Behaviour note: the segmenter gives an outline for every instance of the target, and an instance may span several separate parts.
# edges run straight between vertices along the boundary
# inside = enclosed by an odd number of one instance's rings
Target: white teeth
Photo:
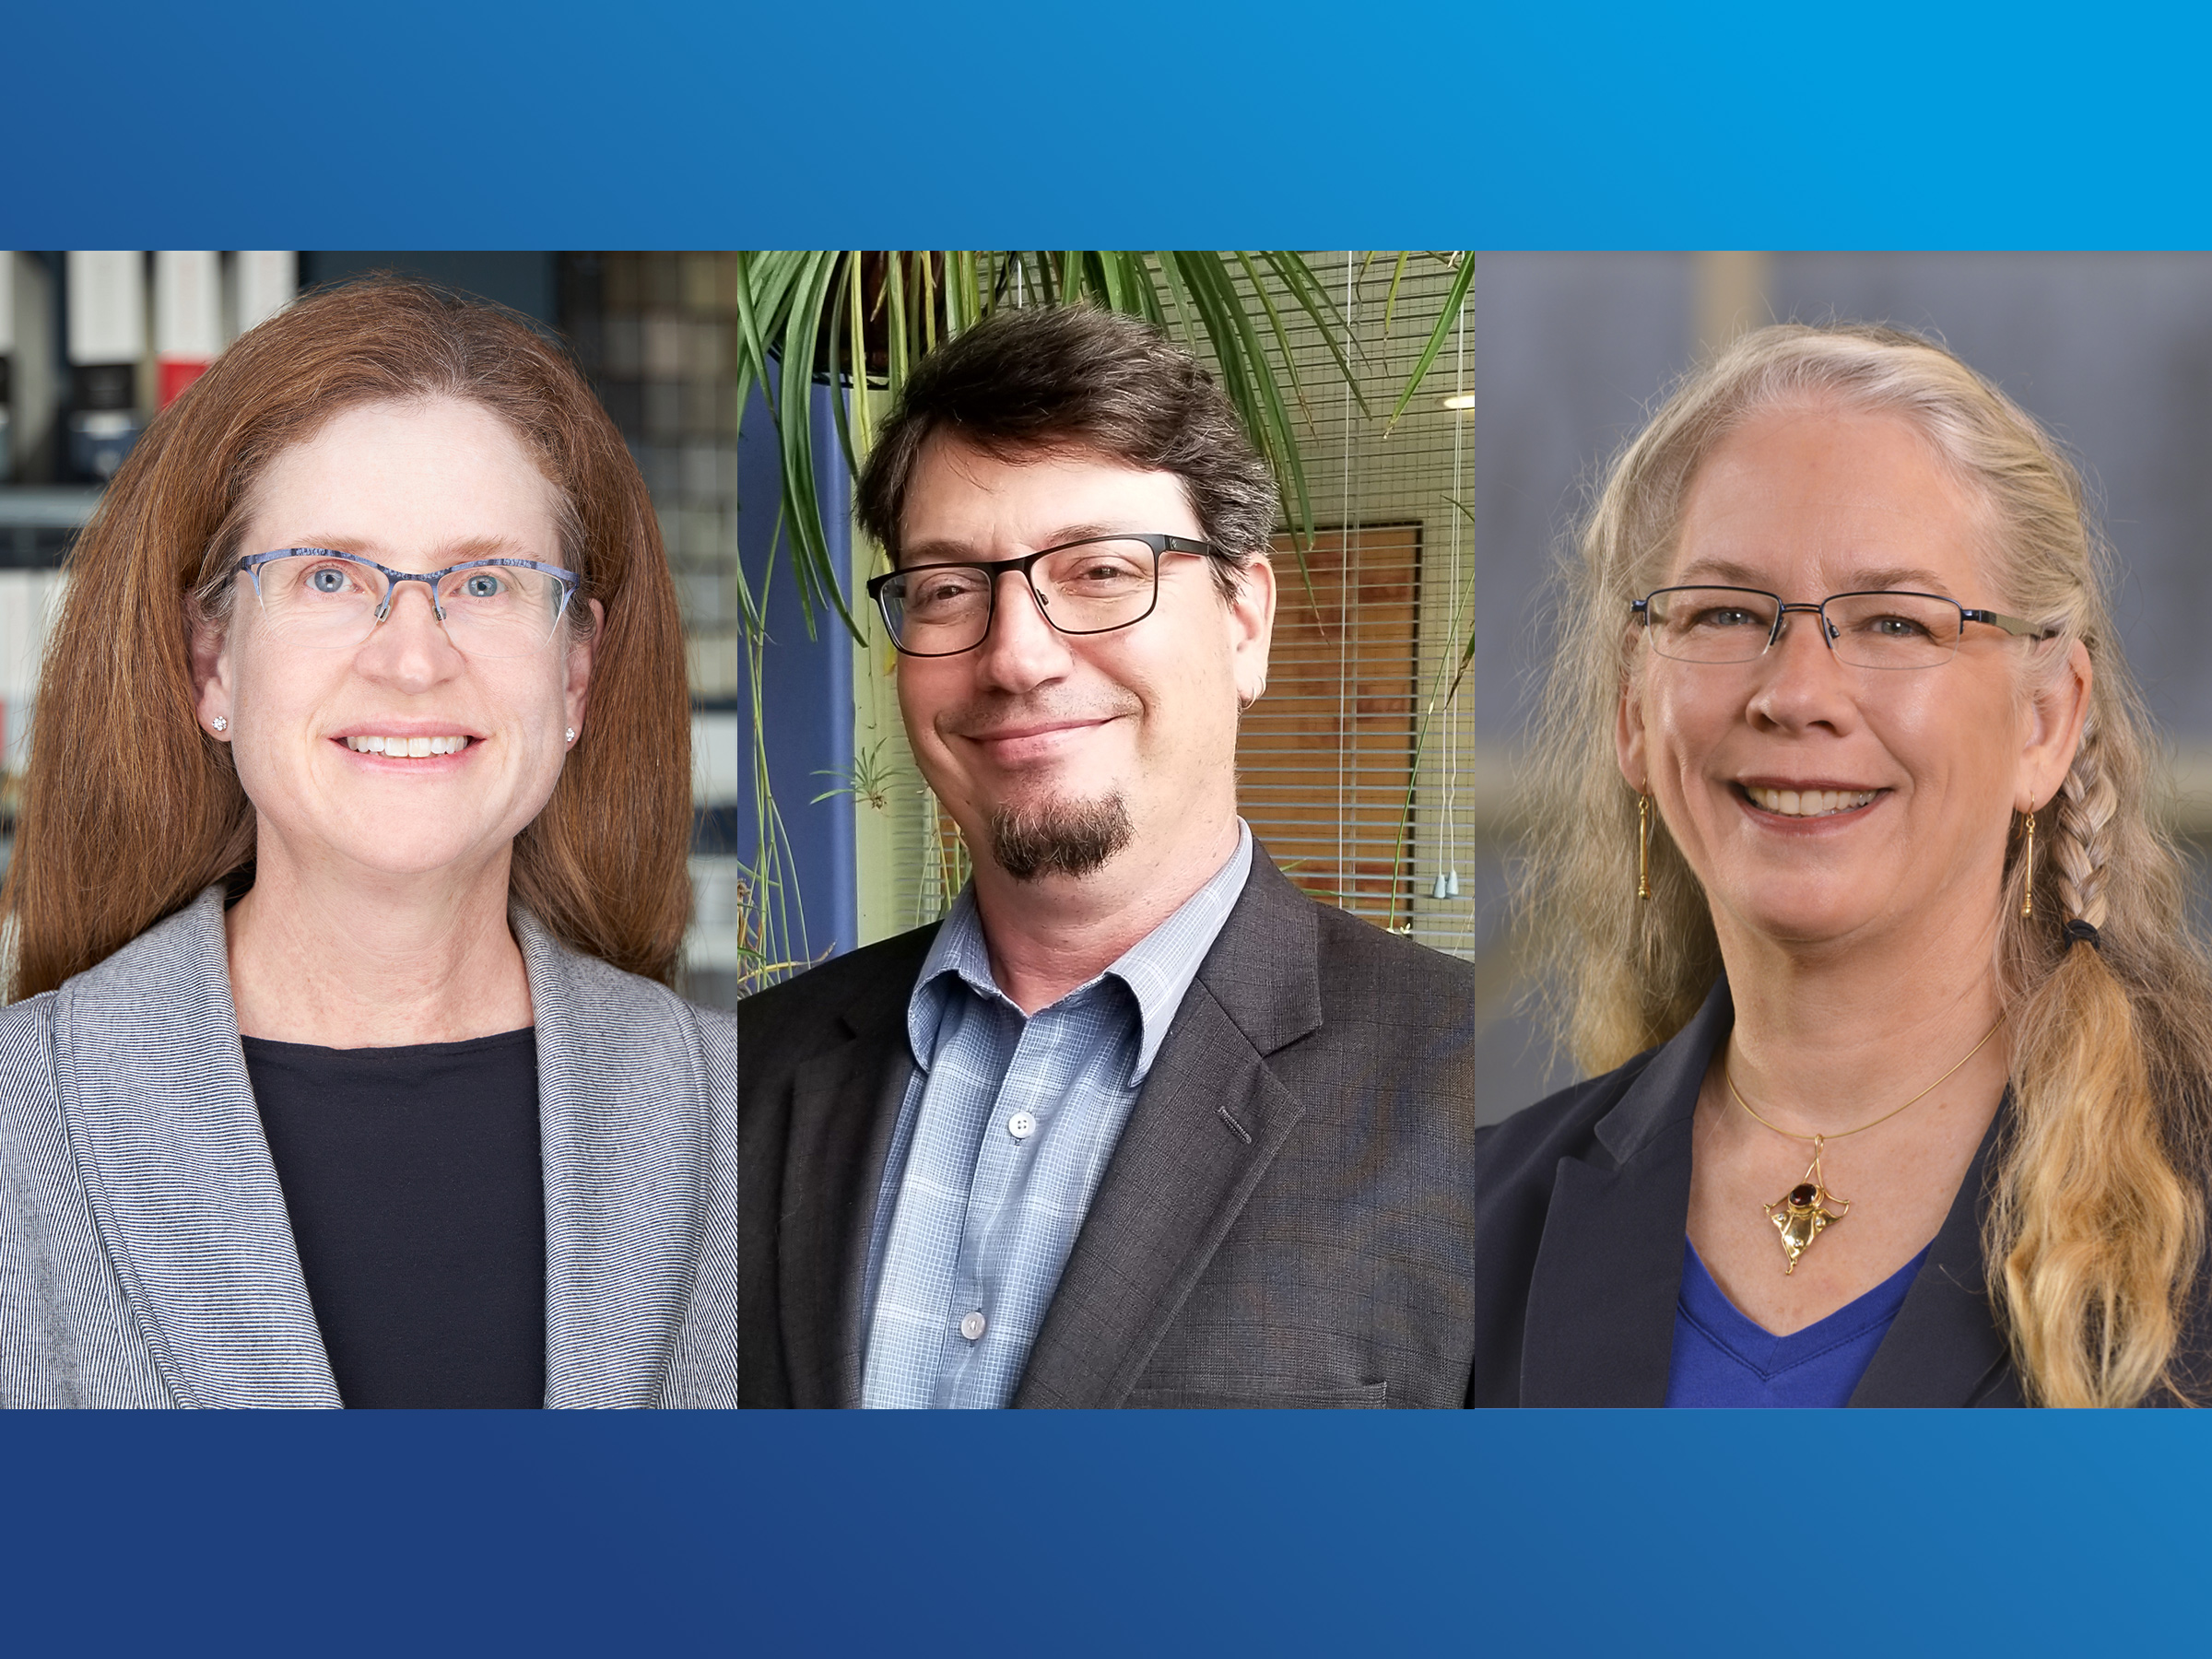
[[[1813,790],[1800,791],[1746,786],[1746,792],[1753,801],[1766,810],[1783,816],[1803,817],[1825,816],[1861,807],[1872,802],[1879,791],[1842,792],[1831,790]]]
[[[377,735],[348,736],[345,740],[348,747],[358,752],[382,754],[397,757],[425,757],[459,752],[474,740],[466,735],[452,735],[403,737]]]

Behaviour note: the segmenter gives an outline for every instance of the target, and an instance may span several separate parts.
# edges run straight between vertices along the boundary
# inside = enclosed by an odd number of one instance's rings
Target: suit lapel
[[[876,1204],[899,1112],[913,1068],[905,1036],[901,1000],[896,1030],[879,1029],[806,1063],[794,1074],[790,1131],[785,1149],[784,1209],[778,1220],[778,1298],[794,1406],[803,1407],[841,1407],[859,1405],[865,1348],[865,1290]]]
[[[1993,1120],[1913,1284],[1851,1399],[1853,1406],[1959,1406],[1982,1404],[2024,1404],[2006,1345],[1992,1316],[1980,1243],[1981,1211],[1988,1162],[2009,1109],[2008,1100]]]
[[[74,1150],[110,1258],[166,1383],[181,1405],[208,1407],[336,1406],[340,1403],[300,1267],[283,1199],[246,1074],[228,973],[219,888],[61,989],[54,1002],[55,1073]]]
[[[1322,1025],[1312,906],[1255,847],[1251,877],[1180,1008],[1109,1162],[1034,1346],[1014,1406],[1099,1407],[1121,1405],[1305,1109],[1269,1071],[1266,1056]]]
[[[1688,1124],[1667,1135],[1631,1168],[1611,1170],[1564,1159],[1559,1169],[1530,1290],[1520,1404],[1532,1406],[1661,1406],[1665,1399],[1684,1253],[1690,1167]]]
[[[1561,1159],[1530,1287],[1524,1346],[1521,1404],[1533,1406],[1662,1406],[1665,1399],[1684,1256],[1691,1167],[1691,1124],[1700,1086],[1714,1048],[1733,1024],[1733,1006],[1722,981],[1689,1024],[1661,1049],[1595,1131],[1600,1147],[1590,1159]]]

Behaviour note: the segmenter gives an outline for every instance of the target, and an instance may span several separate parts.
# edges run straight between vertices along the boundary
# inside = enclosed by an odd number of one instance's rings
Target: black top
[[[542,1407],[546,1383],[546,1246],[535,1030],[527,1029],[460,1042],[346,1050],[242,1038],[246,1066],[284,1196],[310,1296],[342,1401],[349,1407]]]
[[[1660,1406],[1665,1404],[1684,1258],[1691,1165],[1691,1119],[1712,1053],[1733,1028],[1733,1002],[1722,980],[1697,1016],[1667,1043],[1476,1134],[1477,1301],[1474,1404],[1492,1406]],[[1979,1236],[1987,1163],[2007,1110],[2001,1106],[1896,1318],[1851,1397],[1853,1406],[2019,1406],[2023,1395],[1987,1298]]]

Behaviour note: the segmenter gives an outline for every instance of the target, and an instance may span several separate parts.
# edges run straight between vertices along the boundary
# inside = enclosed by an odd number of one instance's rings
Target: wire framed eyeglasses
[[[1737,665],[1759,659],[1780,640],[1791,612],[1810,613],[1819,618],[1821,637],[1839,661],[1856,667],[1887,670],[1924,669],[1939,665],[1955,656],[1967,622],[1989,625],[2015,636],[2039,641],[2053,638],[2058,630],[1990,610],[1965,606],[1943,595],[1891,590],[1838,594],[1817,603],[1786,603],[1771,592],[1730,586],[1678,586],[1661,589],[1630,603],[1631,618],[1641,625],[1653,651],[1672,660],[1706,665]]]
[[[326,548],[289,547],[241,557],[235,569],[252,578],[258,603],[273,631],[288,642],[314,649],[353,649],[364,644],[389,615],[404,582],[423,582],[436,618],[457,650],[471,657],[511,658],[535,655],[549,643],[580,582],[581,574],[543,561],[509,558],[481,558],[428,572],[397,571],[354,554]]]
[[[1081,539],[1001,561],[920,564],[875,577],[866,585],[898,652],[918,657],[949,656],[975,649],[989,636],[1001,575],[1019,571],[1045,620],[1060,633],[1080,637],[1113,631],[1144,620],[1157,607],[1159,561],[1170,553],[1225,558],[1212,544],[1172,535],[1134,534]]]

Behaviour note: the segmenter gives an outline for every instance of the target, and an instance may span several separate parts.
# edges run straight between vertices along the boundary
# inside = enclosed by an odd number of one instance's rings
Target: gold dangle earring
[[[2033,916],[2033,891],[2034,873],[2033,852],[2035,819],[2033,809],[2024,814],[2024,842],[2022,862],[2025,875],[2023,903],[2020,914],[2022,920],[2031,920]]]
[[[1637,899],[1641,901],[1649,900],[1652,896],[1649,876],[1649,851],[1651,822],[1651,805],[1648,795],[1639,793],[1639,838]]]

